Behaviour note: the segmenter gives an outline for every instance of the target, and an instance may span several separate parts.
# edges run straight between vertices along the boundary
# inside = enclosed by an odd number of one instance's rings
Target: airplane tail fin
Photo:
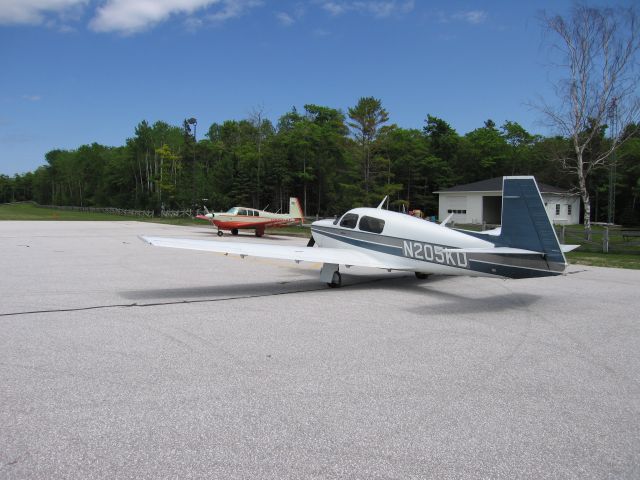
[[[503,177],[502,218],[500,235],[495,239],[497,245],[543,253],[550,269],[563,271],[566,265],[566,261],[555,231],[546,211],[538,186],[533,176]]]
[[[289,215],[295,219],[299,219],[302,224],[303,221],[303,214],[301,206],[299,201],[298,198],[294,197],[290,197]]]

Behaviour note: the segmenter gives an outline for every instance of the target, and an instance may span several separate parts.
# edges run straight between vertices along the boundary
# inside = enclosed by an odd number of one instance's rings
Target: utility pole
[[[197,140],[196,136],[197,118],[192,117],[187,120],[188,125],[193,125],[193,135],[194,143],[193,150],[192,173],[192,178],[191,201],[191,206],[192,210],[195,206],[196,174],[196,152]]]
[[[611,157],[609,170],[608,209],[607,221],[610,225],[615,223],[615,201],[616,179],[616,150],[613,150]],[[616,124],[617,97],[613,97],[610,109],[611,137],[613,143],[617,137]]]

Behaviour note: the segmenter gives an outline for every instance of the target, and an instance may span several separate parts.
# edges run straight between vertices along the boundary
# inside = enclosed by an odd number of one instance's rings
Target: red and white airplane
[[[217,236],[223,236],[223,230],[230,230],[232,235],[238,235],[238,229],[255,229],[255,235],[258,237],[264,236],[265,228],[279,227],[298,222],[303,224],[303,213],[298,199],[291,196],[289,206],[289,214],[281,214],[244,207],[233,207],[226,212],[210,212],[205,208],[206,215],[197,215],[196,218],[209,221],[210,223],[218,228]]]

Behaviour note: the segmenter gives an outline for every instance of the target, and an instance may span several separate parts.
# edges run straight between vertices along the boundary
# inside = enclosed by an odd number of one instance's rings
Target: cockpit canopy
[[[375,217],[364,215],[360,218],[358,214],[349,212],[348,212],[341,217],[342,218],[335,220],[334,225],[339,223],[340,227],[354,229],[358,226],[359,230],[372,233],[382,233],[385,225],[385,221]]]
[[[257,210],[249,209],[242,207],[233,207],[227,211],[226,214],[230,215],[247,216],[259,216],[259,212]]]

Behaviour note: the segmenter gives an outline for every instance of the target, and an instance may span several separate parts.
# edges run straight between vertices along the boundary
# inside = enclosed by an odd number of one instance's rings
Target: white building
[[[452,221],[461,224],[500,224],[501,220],[502,196],[502,176],[491,179],[453,187],[448,189],[434,192],[439,195],[439,219],[442,220],[453,213]],[[578,194],[572,193],[556,187],[538,183],[548,216],[553,223],[564,224],[578,224],[580,219],[580,199]]]

